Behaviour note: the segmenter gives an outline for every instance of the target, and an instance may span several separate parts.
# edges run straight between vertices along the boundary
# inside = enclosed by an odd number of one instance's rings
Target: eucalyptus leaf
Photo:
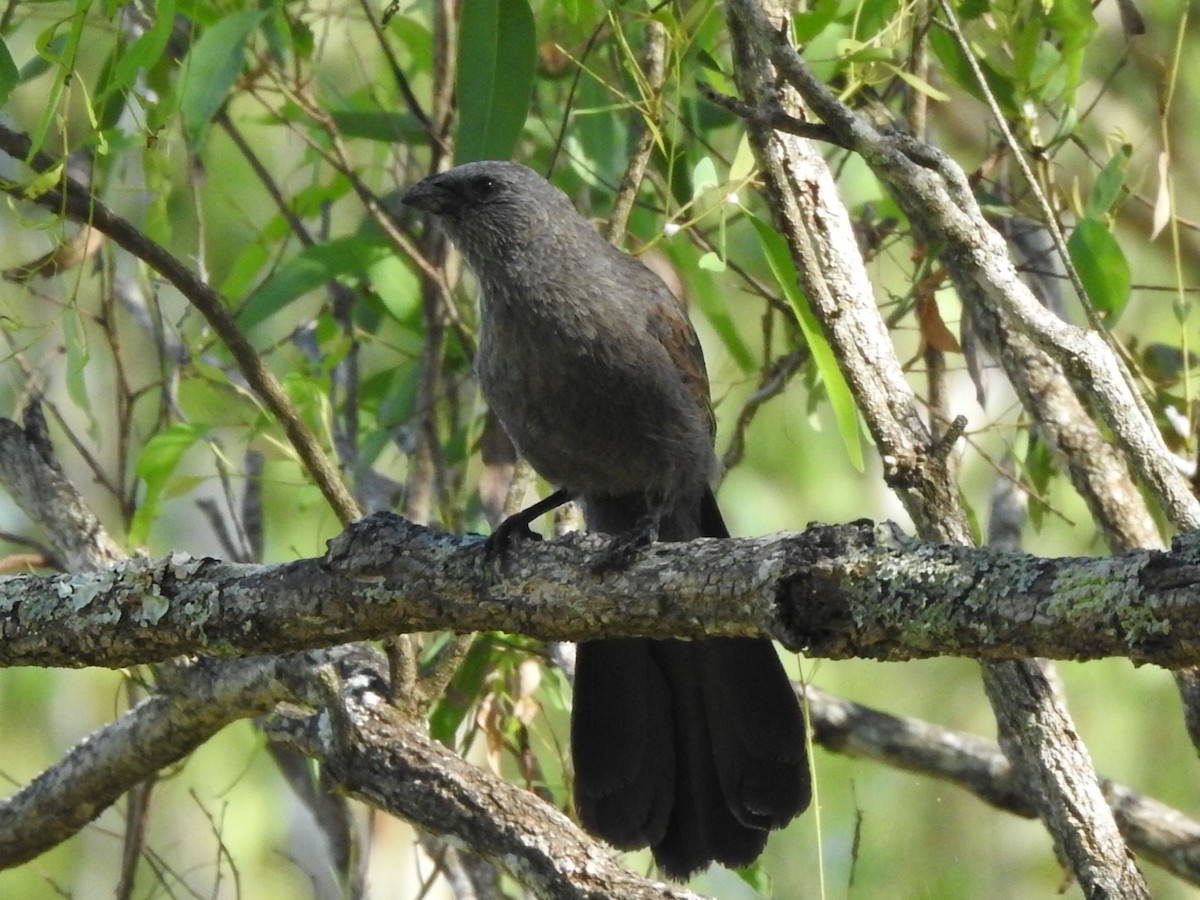
[[[459,122],[456,147],[456,162],[510,158],[530,108],[536,57],[536,36],[534,20],[527,0],[473,0],[463,4],[459,35],[458,69],[456,86],[459,109]]]
[[[830,345],[800,288],[794,264],[784,238],[759,217],[748,215],[758,234],[761,247],[771,270],[795,314],[823,381],[850,461],[859,472],[865,469],[856,405]]]

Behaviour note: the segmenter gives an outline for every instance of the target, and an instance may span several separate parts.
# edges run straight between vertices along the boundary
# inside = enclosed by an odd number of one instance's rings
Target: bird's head
[[[483,161],[463,164],[444,172],[427,177],[407,190],[402,197],[404,204],[426,211],[438,219],[449,236],[474,265],[501,260],[517,248],[545,236],[553,223],[569,222],[579,217],[565,195],[533,170],[517,163],[497,161]]]

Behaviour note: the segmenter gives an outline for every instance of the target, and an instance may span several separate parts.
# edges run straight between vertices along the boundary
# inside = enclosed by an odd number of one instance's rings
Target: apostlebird
[[[701,347],[681,302],[648,267],[605,241],[558,189],[528,167],[508,162],[467,163],[420,181],[405,193],[403,202],[432,214],[466,258],[479,283],[481,316],[476,370],[484,397],[520,453],[558,491],[551,497],[502,523],[503,534],[527,530],[532,517],[573,496],[581,501],[589,530],[617,536],[675,541],[729,536],[709,484],[717,464],[714,451],[715,422]],[[650,846],[658,866],[671,877],[683,878],[714,861],[731,866],[748,865],[763,851],[769,830],[781,828],[808,806],[811,791],[803,723],[795,693],[768,639],[715,638],[690,641],[619,638],[585,641],[578,646],[571,729],[575,804],[583,827],[620,849]]]

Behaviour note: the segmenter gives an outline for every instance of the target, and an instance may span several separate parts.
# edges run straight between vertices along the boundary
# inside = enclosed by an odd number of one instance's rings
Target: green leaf
[[[1098,28],[1091,0],[1053,0],[1048,9],[1047,18],[1051,27],[1061,35],[1066,47],[1074,48],[1085,47],[1092,39]]]
[[[720,184],[720,180],[717,174],[715,165],[711,157],[704,155],[692,170],[692,181],[693,199]]]
[[[335,110],[329,113],[339,131],[344,137],[368,139],[392,144],[404,141],[416,141],[426,139],[426,130],[412,114],[390,111],[347,109]]]
[[[249,329],[269,319],[299,297],[335,278],[349,275],[366,276],[381,259],[393,252],[387,244],[369,241],[359,236],[347,236],[306,248],[285,262],[255,290],[238,314],[237,321],[241,328]]]
[[[836,52],[841,62],[868,63],[889,63],[893,60],[890,50],[850,38],[843,38],[836,43]]]
[[[186,141],[192,152],[197,152],[202,146],[212,119],[225,102],[235,81],[242,69],[246,44],[250,36],[268,13],[264,10],[242,10],[225,17],[203,32],[187,54],[181,74],[180,107]]]
[[[1081,82],[1084,57],[1098,28],[1090,0],[1054,0],[1048,11],[1049,23],[1061,37],[1062,68],[1066,82],[1065,94],[1069,105],[1073,105],[1077,88]]]
[[[413,325],[417,319],[421,306],[421,294],[420,281],[415,272],[395,253],[385,252],[372,261],[367,271],[372,285],[377,295],[390,314],[399,322]]]
[[[1047,496],[1051,478],[1056,472],[1056,465],[1050,448],[1033,433],[1030,437],[1024,463],[1024,476],[1032,487],[1029,497],[1029,510],[1030,520],[1036,529],[1041,529],[1049,509],[1043,498]]]
[[[739,141],[738,147],[730,167],[729,180],[736,187],[748,179],[753,174],[756,163],[747,133],[744,133]]]
[[[983,95],[974,72],[967,59],[953,37],[940,28],[932,28],[929,33],[930,46],[945,68],[945,74],[974,97],[981,99]],[[978,61],[986,83],[1003,111],[1008,115],[1017,115],[1020,110],[1016,100],[1017,92],[1013,79],[995,69],[983,57]]]
[[[949,102],[951,98],[948,94],[936,88],[928,82],[901,68],[888,64],[889,69],[913,88],[933,100],[940,102]]]
[[[851,393],[829,344],[799,285],[797,273],[786,242],[772,227],[755,215],[747,215],[758,233],[761,246],[769,266],[793,309],[823,381],[850,461],[859,472],[865,469],[856,407]]]
[[[455,157],[458,163],[486,159],[510,159],[530,108],[536,57],[536,36],[534,20],[527,0],[472,0],[463,4],[459,35],[459,49],[456,88],[459,105],[459,123]]]
[[[836,18],[840,5],[839,0],[817,0],[809,3],[807,11],[795,14],[792,18],[792,27],[794,39],[800,44],[806,44],[822,32]]]
[[[1185,353],[1181,347],[1167,343],[1151,342],[1142,349],[1139,359],[1143,374],[1158,385],[1175,383],[1200,366],[1200,356],[1192,352]]]
[[[67,42],[67,35],[58,35],[44,45],[39,41],[38,46],[39,52],[26,61],[19,69],[19,82],[24,83],[38,77],[48,71],[53,66],[53,60],[58,58]]]
[[[210,426],[177,422],[156,433],[143,447],[134,471],[145,485],[144,497],[131,522],[129,539],[130,545],[139,546],[145,542],[152,524],[158,519],[166,485],[186,452],[208,432]]]
[[[69,20],[60,20],[37,36],[36,47],[39,55],[60,68],[59,77],[53,78],[42,100],[44,110],[38,122],[30,132],[31,141],[27,160],[41,150],[52,125],[58,121],[61,114],[60,103],[63,92],[70,83],[77,64],[77,58],[92,0],[75,0],[74,9]],[[70,30],[65,36],[56,32],[66,21],[70,22]],[[33,69],[33,65],[26,65],[26,69]],[[22,80],[26,77],[22,71]]]
[[[87,432],[94,442],[99,442],[99,424],[95,415],[95,408],[88,395],[88,380],[85,374],[93,370],[90,366],[90,351],[85,331],[77,308],[71,306],[62,317],[64,343],[67,355],[66,376],[66,385],[69,396],[79,412],[86,416],[88,423]]]
[[[11,55],[6,43],[0,38],[0,104],[6,103],[11,90],[20,82],[20,74]]]
[[[475,639],[442,697],[435,705],[429,717],[429,732],[431,738],[453,749],[457,732],[476,699],[483,694],[485,677],[492,671],[497,650],[496,642],[491,635],[483,634]]]
[[[1085,216],[1098,219],[1108,213],[1120,195],[1121,190],[1124,185],[1133,146],[1124,143],[1103,167],[1094,184],[1085,205]]]
[[[97,105],[105,98],[132,85],[141,71],[151,69],[162,56],[170,39],[175,21],[175,0],[160,0],[155,7],[151,27],[128,46],[119,48],[107,79],[98,86],[96,99]]]
[[[607,112],[592,112],[607,109],[610,100],[603,86],[594,79],[584,79],[578,85],[577,110],[572,119],[571,133],[568,140],[578,141],[583,157],[601,172],[618,172],[623,170],[627,145],[625,125],[621,117]]]
[[[900,5],[899,0],[870,0],[870,2],[855,3],[855,11],[850,15],[853,20],[855,36],[872,36],[877,35],[892,27],[891,22],[897,15]]]
[[[1131,275],[1129,265],[1120,246],[1105,223],[1099,219],[1084,218],[1077,224],[1068,241],[1069,256],[1078,272],[1092,304],[1104,317],[1106,326],[1112,327],[1123,311],[1130,297]]]

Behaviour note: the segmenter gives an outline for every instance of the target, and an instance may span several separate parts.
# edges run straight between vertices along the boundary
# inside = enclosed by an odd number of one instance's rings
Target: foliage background
[[[460,326],[450,327],[431,383],[420,271],[367,214],[355,178],[416,236],[422,225],[397,209],[396,193],[428,170],[431,144],[390,69],[392,59],[426,111],[435,85],[431,3],[405,3],[380,33],[380,8],[350,2],[117,4],[78,2],[10,5],[2,16],[4,116],[55,157],[73,153],[101,198],[195,267],[238,308],[241,323],[329,445],[345,436],[345,360],[358,366],[357,437],[340,455],[353,484],[376,472],[396,481],[396,508],[452,529],[487,530],[479,494],[481,406],[468,374],[472,313],[469,280],[454,293]],[[650,177],[630,222],[629,248],[657,255],[683,279],[707,353],[724,453],[765,366],[801,343],[746,211],[766,215],[751,186],[741,125],[697,95],[696,78],[730,90],[722,10],[711,1],[658,7],[584,0],[532,3],[532,33],[521,0],[473,2],[464,8],[458,90],[464,104],[458,155],[510,155],[546,172],[590,215],[605,216],[645,109],[661,105]],[[213,523],[237,520],[249,451],[262,454],[262,550],[234,537],[232,548],[268,560],[317,555],[340,527],[201,319],[170,289],[114,247],[30,278],[19,270],[76,236],[77,228],[12,200],[0,213],[0,323],[0,405],[10,415],[33,390],[45,392],[60,459],[111,531],[156,556],[176,547],[198,555],[231,555]],[[1116,238],[1133,278],[1127,306],[1109,313],[1157,410],[1173,405],[1194,421],[1196,378],[1185,353],[1198,339],[1190,292],[1196,268],[1197,162],[1185,151],[1200,103],[1187,3],[1146,3],[1147,34],[1126,42],[1113,2],[1086,2],[958,3],[1023,146],[1043,148],[1038,171],[1067,223],[1081,213],[1105,163],[1129,145],[1125,189],[1097,219]],[[775,839],[749,884],[724,871],[700,877],[698,888],[723,896],[854,897],[1049,896],[1064,878],[1042,826],[992,811],[947,786],[817,750],[819,806]],[[250,722],[229,728],[156,786],[137,896],[335,896],[317,835],[281,780]],[[826,381],[806,363],[757,411],[745,434],[745,458],[726,475],[719,495],[735,534],[754,534],[862,517],[902,519],[871,448],[831,413]],[[1169,675],[1116,661],[1061,667],[1075,718],[1100,771],[1188,812],[1199,804],[1194,761]],[[476,759],[566,799],[562,765],[569,693],[550,669],[531,681],[528,650],[495,640],[476,653],[463,706],[440,710]],[[1003,452],[1013,446],[1045,504],[1025,529],[1027,547],[1045,555],[1105,552],[1084,506],[1030,447],[1018,410],[995,374],[983,409],[959,353],[947,352],[949,410],[970,420],[960,454],[962,495],[982,524]],[[817,70],[857,105],[901,116],[914,81],[908,55],[920,3],[815,2],[795,21]],[[15,787],[128,703],[128,673],[0,670],[0,771]],[[875,707],[986,735],[995,731],[973,662],[951,659],[902,664],[802,661],[796,671],[831,691]],[[858,162],[830,150],[844,199],[865,228],[883,235],[870,269],[918,394],[928,388],[913,285],[930,271],[892,204]],[[935,39],[927,132],[1007,207],[1034,212],[1008,158],[992,163],[998,132]],[[0,896],[111,896],[125,815],[119,805],[79,837],[19,870],[0,873]],[[371,896],[446,895],[405,825],[373,818]],[[651,14],[668,26],[670,51],[661,101],[641,97],[645,21]],[[36,539],[19,513],[0,497],[0,531]],[[960,314],[952,289],[936,291],[938,315],[957,336]],[[1155,897],[1185,897],[1191,890],[1150,869]],[[0,177],[32,182],[26,169],[5,158]],[[306,227],[309,248],[281,212],[278,196]],[[436,490],[418,491],[427,459],[436,462]],[[856,439],[864,442],[864,471],[849,461]],[[431,419],[420,399],[432,383],[436,405]],[[1161,204],[1170,204],[1165,227],[1152,237]],[[538,763],[512,752],[527,740]],[[238,144],[251,148],[265,169],[258,172]],[[530,104],[521,59],[532,63]],[[421,437],[432,421],[438,452]]]

